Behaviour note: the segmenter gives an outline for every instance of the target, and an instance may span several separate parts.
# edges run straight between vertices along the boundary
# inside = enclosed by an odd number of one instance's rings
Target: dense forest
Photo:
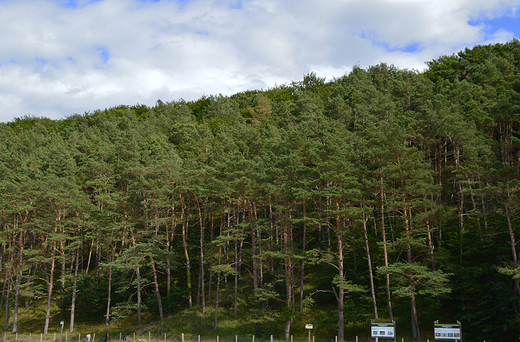
[[[93,320],[107,324],[134,315],[138,327],[145,312],[161,322],[187,308],[210,316],[217,331],[221,312],[231,312],[250,323],[257,335],[267,332],[273,322],[283,322],[279,333],[288,339],[294,322],[304,314],[316,327],[330,325],[341,342],[352,325],[393,320],[417,342],[435,319],[449,323],[461,321],[466,342],[473,339],[492,341],[516,340],[520,332],[520,272],[517,245],[520,208],[520,40],[505,43],[475,47],[428,62],[424,73],[382,64],[363,69],[357,66],[348,74],[328,82],[311,72],[301,80],[264,90],[247,91],[230,96],[204,96],[195,101],[157,101],[156,106],[124,105],[56,120],[28,116],[0,125],[1,308],[6,331],[23,332],[18,315],[35,304],[47,309],[41,313],[41,332],[48,333],[50,318],[57,314],[69,319],[72,333],[75,320]]]

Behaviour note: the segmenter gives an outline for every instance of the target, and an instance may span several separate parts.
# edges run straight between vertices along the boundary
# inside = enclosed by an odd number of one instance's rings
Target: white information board
[[[395,327],[394,323],[372,323],[371,330],[371,337],[376,338],[374,337],[383,338],[389,338],[394,339],[395,337]]]
[[[461,328],[459,324],[435,324],[434,328],[434,332],[435,340],[460,340],[461,338]]]

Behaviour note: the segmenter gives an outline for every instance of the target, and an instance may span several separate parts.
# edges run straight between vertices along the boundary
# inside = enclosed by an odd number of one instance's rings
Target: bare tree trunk
[[[142,289],[140,272],[140,268],[139,265],[136,269],[137,285],[137,311],[138,325],[141,326],[142,326],[142,321],[141,304],[142,300],[141,299],[141,293]]]
[[[107,307],[105,325],[105,329],[106,341],[104,342],[107,342],[108,327],[110,318],[111,301],[112,281],[112,272],[113,274],[112,266],[109,266],[108,290],[107,301]],[[112,248],[113,253],[111,257],[110,253],[110,243],[107,249],[107,262],[108,264],[112,263],[115,259],[116,244]]]
[[[386,235],[385,226],[385,199],[383,185],[383,178],[381,175],[380,179],[381,185],[381,229],[383,241],[383,248],[385,268],[389,266]],[[387,299],[389,318],[393,322],[393,316],[391,296],[390,283],[390,277],[388,273],[385,275],[386,285]]]
[[[69,332],[73,332],[74,327],[75,311],[75,305],[77,294],[77,285],[79,266],[80,253],[80,249],[79,246],[76,252],[76,260],[74,272],[74,277],[72,291],[71,309],[70,320],[70,325]]]
[[[16,279],[15,292],[15,298],[13,316],[13,322],[12,333],[18,333],[18,316],[19,298],[23,268],[23,259],[24,239],[24,235],[22,230],[19,239],[19,251],[18,270]]]
[[[213,255],[210,256],[209,272],[208,281],[208,285],[207,300],[209,301],[211,298],[212,287],[213,269]],[[210,241],[214,241],[214,218],[212,213],[211,217],[210,228]]]
[[[36,274],[38,266],[38,261],[36,261],[33,269],[33,273],[30,279],[30,288],[27,300],[25,304],[25,308],[28,308],[31,302],[32,296],[33,298],[34,288],[34,281]],[[29,273],[30,275],[31,270],[30,268]],[[1,303],[0,306],[1,308]]]
[[[190,260],[187,247],[187,218],[183,217],[185,212],[184,207],[182,200],[182,195],[181,197],[181,209],[182,231],[182,239],[185,257],[186,259],[186,275],[187,281],[188,297],[188,301],[189,307],[191,310],[193,303],[192,304],[191,282],[191,272],[190,268],[191,268]]]
[[[287,304],[287,308],[290,310],[294,310],[293,300],[294,296],[293,276],[293,271],[292,246],[292,231],[290,223],[290,214],[285,221],[284,238],[283,243],[285,247],[285,253],[286,255],[284,259],[285,273],[286,282]],[[291,325],[293,320],[291,316],[286,323],[285,330],[285,341],[288,341],[290,337],[290,333]]]
[[[462,184],[459,177],[460,171],[460,149],[455,142],[454,144],[455,166],[455,186],[457,193],[458,215],[459,237],[459,263],[462,267],[463,259],[463,243],[464,221],[464,197]]]
[[[5,313],[5,321],[4,330],[6,330],[6,332],[9,328],[9,307],[10,295],[12,284],[12,275],[11,271],[7,271],[9,272],[8,276],[8,280],[6,297],[5,306],[6,304]]]
[[[343,234],[341,230],[342,226],[340,216],[338,213],[336,216],[337,232],[338,254],[338,276],[340,280],[344,280],[344,253],[343,238]],[[337,297],[338,305],[338,342],[344,342],[344,290],[343,286],[339,286],[338,291]],[[338,212],[340,208],[339,201],[336,205]]]
[[[96,279],[99,278],[99,267],[101,259],[101,246],[100,244],[99,233],[96,238],[96,247],[95,266],[95,275]],[[97,283],[96,281],[96,287],[97,285],[98,281]]]
[[[47,304],[45,321],[43,334],[46,335],[48,332],[48,328],[50,320],[51,307],[53,290],[54,275],[55,267],[55,256],[56,244],[54,240],[51,245],[51,257],[50,266],[49,277],[47,281]]]
[[[407,259],[408,263],[412,264],[412,254],[410,241],[411,235],[410,219],[411,213],[411,208],[405,206],[403,214],[404,223],[406,238],[408,242],[406,243],[407,253]],[[417,341],[420,341],[420,334],[416,304],[416,299],[412,294],[411,302],[412,338]]]
[[[238,238],[239,237],[235,238],[234,247],[234,261],[235,265],[234,284],[234,298],[233,311],[236,315],[238,311],[237,307],[238,299],[238,272],[239,274],[238,268],[239,270],[238,263]]]
[[[514,233],[514,229],[512,223],[511,217],[510,206],[509,201],[511,196],[508,192],[508,197],[503,202],[506,217],[508,225],[509,232],[511,244],[511,250],[513,258],[513,264],[516,269],[519,265],[518,259],[518,255],[516,251],[516,241]],[[514,286],[515,292],[520,295],[520,283],[518,279],[515,279]],[[516,188],[515,190],[512,192],[516,192]]]
[[[111,293],[112,285],[111,287],[112,277],[112,267],[109,267],[108,289],[107,304],[106,316],[104,317],[106,318],[105,323],[105,334],[107,334],[108,330],[109,320],[110,316],[111,300]]]
[[[249,219],[251,226],[250,225],[251,231],[250,230],[251,238],[251,249],[252,253],[251,257],[252,263],[253,290],[255,294],[257,289],[259,288],[258,271],[258,265],[257,238],[258,238],[256,230],[256,225],[254,221],[256,218],[253,212],[253,204],[250,200],[246,202]]]
[[[7,277],[7,273],[8,273],[5,267],[5,259],[7,256],[5,243],[3,243],[2,246],[2,252],[1,256],[2,264],[2,272],[4,276],[3,278],[3,282],[2,295],[0,301],[0,308],[2,307],[4,302],[4,298],[6,297],[6,285],[8,282]]]
[[[306,241],[306,233],[307,229],[306,220],[306,211],[307,213],[306,203],[304,199],[303,204],[303,215],[304,219],[303,223],[302,252],[303,257],[301,262],[300,279],[300,301],[299,312],[303,314],[304,289],[304,275],[305,275],[304,271],[305,263]]]
[[[378,319],[378,312],[377,305],[373,275],[373,271],[372,267],[370,250],[369,245],[367,230],[367,220],[366,215],[364,212],[362,215],[362,222],[365,242],[365,246],[367,255],[367,259],[369,272],[369,277],[373,307],[374,319]]]
[[[418,316],[416,306],[416,300],[415,295],[412,295],[411,300],[411,310],[412,330],[413,340],[416,341],[420,341],[420,333],[418,320]]]
[[[218,326],[218,319],[219,301],[219,297],[221,273],[220,268],[217,272],[217,282],[215,298],[215,307],[214,326],[214,330],[217,330]],[[221,261],[222,247],[219,246],[218,263],[219,267],[221,265]]]
[[[22,270],[20,267],[18,275],[16,279],[15,290],[14,306],[13,315],[13,320],[12,333],[17,333],[18,331],[18,310],[19,304],[20,284],[20,278],[22,275]]]
[[[218,319],[219,299],[220,285],[221,275],[221,271],[220,269],[222,257],[222,250],[223,248],[220,244],[219,248],[218,257],[218,265],[219,267],[217,273],[217,283],[215,299],[215,310],[214,325],[214,329],[215,331],[218,327]],[[218,235],[222,236],[222,234],[224,223],[224,217],[222,214],[220,224],[220,234]],[[229,227],[229,216],[227,222],[227,227]]]
[[[162,303],[161,297],[159,289],[157,273],[154,261],[152,256],[150,254],[150,258],[152,269],[154,280],[154,288],[156,295],[158,303],[159,314],[162,324],[164,321],[164,317]]]
[[[200,264],[199,281],[200,285],[199,289],[202,301],[201,303],[202,309],[202,314],[205,314],[205,300],[204,281],[205,283],[204,274],[204,235],[205,233],[203,221],[203,217],[200,204],[198,198],[195,196],[197,203],[199,215],[200,233]]]
[[[92,239],[91,242],[87,264],[87,266],[85,270],[85,276],[88,275],[89,267],[90,267],[91,259],[93,251],[94,239]]]
[[[293,320],[291,317],[286,323],[285,330],[284,328],[285,337],[285,341],[289,341],[290,337],[291,323],[292,325]]]
[[[136,268],[137,292],[137,311],[138,325],[140,326],[142,325],[141,306],[141,294],[142,288],[140,271],[140,267],[138,265]],[[136,242],[135,238],[134,231],[133,229],[130,229],[130,233],[132,242],[132,245],[135,246]]]
[[[239,265],[239,253],[238,242],[239,236],[235,237],[234,246],[234,262],[235,266],[234,283],[234,300],[233,311],[235,315],[237,314],[238,310],[237,306],[238,300],[238,279],[240,270]],[[235,223],[238,224],[239,223],[238,212],[235,216]]]
[[[171,248],[171,241],[173,241],[175,230],[176,223],[175,216],[175,210],[174,195],[172,195],[171,216],[171,237],[168,228],[168,224],[166,224],[166,251],[167,255],[166,262],[167,263],[166,267],[167,277],[167,297],[169,300],[171,293],[171,262],[169,253]],[[170,306],[168,309],[170,314]]]
[[[338,306],[338,342],[344,342],[344,289],[341,287],[339,287],[337,296]],[[343,243],[343,236],[339,234],[338,235],[338,275],[341,280],[344,276]]]
[[[509,198],[503,203],[507,220],[509,232],[511,244],[511,250],[513,259],[513,263],[515,268],[518,267],[518,256],[516,250],[516,241],[514,233],[514,229],[512,224],[511,217],[509,202]]]

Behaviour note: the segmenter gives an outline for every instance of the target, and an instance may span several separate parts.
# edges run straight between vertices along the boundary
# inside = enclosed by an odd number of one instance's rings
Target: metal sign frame
[[[440,324],[437,320],[434,323],[434,337],[435,341],[457,341],[462,342],[462,331],[461,324],[458,320],[457,323],[449,324]]]

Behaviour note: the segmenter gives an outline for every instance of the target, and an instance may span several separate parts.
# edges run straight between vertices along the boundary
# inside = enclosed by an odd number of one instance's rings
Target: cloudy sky
[[[26,115],[59,119],[75,113],[81,114],[122,104],[144,104],[153,106],[159,98],[164,101],[195,100],[204,95],[222,94],[227,95],[250,89],[266,89],[280,84],[301,80],[304,74],[315,72],[322,77],[340,77],[357,65],[363,68],[383,62],[405,69],[424,69],[426,61],[476,45],[509,41],[520,36],[520,0],[0,0],[0,122],[7,122]]]

